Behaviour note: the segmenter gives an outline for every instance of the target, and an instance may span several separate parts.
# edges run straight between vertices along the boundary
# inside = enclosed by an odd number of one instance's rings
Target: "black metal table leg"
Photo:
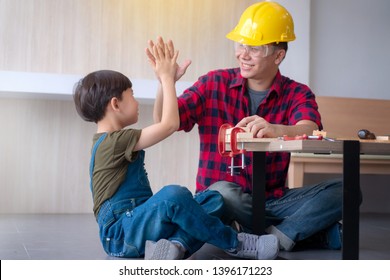
[[[342,259],[353,260],[359,259],[359,218],[360,196],[360,141],[344,141],[343,144],[343,215],[343,236],[342,255]]]
[[[266,169],[265,152],[253,152],[253,161],[252,166],[253,170],[252,181],[252,193],[253,229],[253,233],[259,235],[264,233],[265,229],[265,194],[266,178],[265,180]]]

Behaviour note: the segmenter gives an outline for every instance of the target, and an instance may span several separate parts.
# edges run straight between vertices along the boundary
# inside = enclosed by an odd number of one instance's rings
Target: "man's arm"
[[[161,121],[162,114],[163,98],[163,90],[161,84],[162,83],[159,83],[156,95],[155,104],[154,102],[153,116],[154,122],[157,123]]]

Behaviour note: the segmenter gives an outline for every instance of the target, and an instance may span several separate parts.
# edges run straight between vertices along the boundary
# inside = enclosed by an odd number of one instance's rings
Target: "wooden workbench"
[[[265,225],[265,152],[291,152],[302,153],[337,154],[342,155],[343,169],[343,236],[342,259],[359,259],[359,218],[360,176],[360,155],[390,155],[390,141],[355,140],[357,139],[332,141],[320,140],[297,140],[285,141],[277,139],[239,138],[238,140],[237,147],[253,152],[253,176],[252,180],[253,188],[253,210],[254,232],[258,234],[264,233]],[[227,149],[230,149],[228,140],[226,144]]]

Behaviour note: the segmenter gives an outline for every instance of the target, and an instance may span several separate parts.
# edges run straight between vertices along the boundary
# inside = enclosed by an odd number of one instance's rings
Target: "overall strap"
[[[104,133],[104,134],[100,136],[96,143],[94,145],[92,151],[91,159],[90,164],[90,188],[93,196],[92,180],[94,167],[95,157],[95,156],[97,149],[100,144],[105,138],[107,135],[107,133]]]

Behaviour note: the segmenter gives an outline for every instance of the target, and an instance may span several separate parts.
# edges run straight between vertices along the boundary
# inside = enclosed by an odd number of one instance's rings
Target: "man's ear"
[[[283,60],[285,58],[286,52],[284,49],[281,49],[277,50],[277,55],[275,60],[275,64],[279,65]]]

